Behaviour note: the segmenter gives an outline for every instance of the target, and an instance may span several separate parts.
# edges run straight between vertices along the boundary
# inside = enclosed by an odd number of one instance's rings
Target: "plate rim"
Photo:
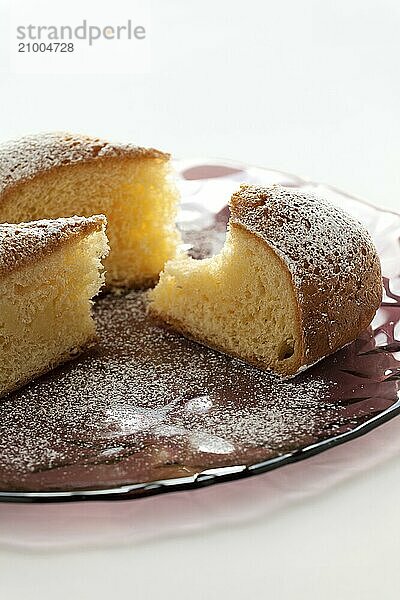
[[[311,187],[322,187],[328,189],[333,192],[375,209],[377,211],[392,214],[400,218],[400,208],[397,210],[386,207],[381,207],[374,203],[362,197],[345,191],[341,188],[322,181],[315,181],[308,177],[292,173],[288,171],[252,164],[248,165],[238,160],[219,158],[214,156],[205,158],[199,157],[176,158],[172,159],[173,165],[189,162],[196,163],[206,161],[203,165],[209,164],[224,165],[243,169],[250,168],[281,174],[289,177],[296,178]]]
[[[168,492],[191,491],[215,484],[233,481],[263,474],[281,467],[301,461],[358,438],[400,415],[400,398],[392,406],[351,430],[320,442],[314,443],[289,453],[250,465],[231,466],[205,470],[188,477],[158,480],[145,483],[128,484],[108,488],[88,490],[33,492],[4,491],[0,493],[0,502],[11,503],[54,503],[78,501],[93,501],[130,500],[163,494]],[[219,471],[219,473],[211,473],[211,471]]]

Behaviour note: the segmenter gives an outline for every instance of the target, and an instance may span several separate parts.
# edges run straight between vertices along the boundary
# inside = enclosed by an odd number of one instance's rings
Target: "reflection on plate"
[[[336,190],[279,172],[216,161],[178,161],[182,198],[179,224],[187,247],[195,258],[213,255],[223,243],[228,216],[227,199],[240,183],[278,183],[293,187],[312,188],[340,205],[366,224],[373,235],[381,257],[385,284],[385,298],[371,327],[353,343],[292,381],[281,382],[277,377],[155,327],[146,317],[144,293],[130,292],[122,296],[105,295],[96,303],[95,314],[101,336],[100,346],[77,360],[40,379],[6,399],[0,406],[0,499],[15,501],[131,498],[160,492],[191,488],[263,472],[306,457],[367,432],[400,412],[398,396],[400,373],[400,297],[399,258],[400,215],[380,210]]]

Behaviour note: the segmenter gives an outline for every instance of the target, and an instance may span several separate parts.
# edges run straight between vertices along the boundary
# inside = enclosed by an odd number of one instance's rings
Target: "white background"
[[[152,65],[148,75],[17,75],[8,71],[7,56],[6,3],[1,3],[0,26],[1,53],[0,138],[4,139],[41,130],[67,129],[157,147],[178,156],[218,156],[285,170],[335,185],[378,204],[400,209],[400,79],[399,75],[400,27],[400,3],[396,0],[201,0],[153,0],[151,28]],[[0,550],[2,598],[78,598],[175,598],[368,599],[398,599],[400,591],[399,556],[400,460],[392,459],[317,496],[285,507],[265,517],[236,526],[206,527],[195,533],[121,547],[49,552]],[[94,14],[96,3],[82,1],[82,13]]]

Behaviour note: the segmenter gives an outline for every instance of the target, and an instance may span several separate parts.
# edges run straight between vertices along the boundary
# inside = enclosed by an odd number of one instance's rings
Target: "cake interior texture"
[[[295,369],[301,352],[300,343],[301,336],[295,295],[289,272],[280,259],[268,245],[242,228],[231,224],[224,247],[219,254],[209,259],[195,260],[184,254],[167,263],[158,285],[150,293],[150,313],[159,317],[173,328],[209,346],[239,357],[259,366],[284,373]]]
[[[95,338],[95,327],[91,315],[91,298],[98,293],[103,281],[101,258],[107,251],[107,240],[104,231],[95,231],[87,235],[70,240],[52,252],[42,256],[28,264],[5,274],[0,281],[0,396],[19,387],[33,378],[74,357]]]
[[[131,157],[110,158],[84,163],[57,167],[56,171],[45,171],[7,193],[0,206],[0,218],[2,222],[16,223],[41,219],[49,219],[76,215],[88,217],[94,214],[105,213],[108,223],[107,232],[111,251],[104,263],[107,274],[106,280],[109,286],[146,287],[156,282],[165,262],[175,255],[178,238],[175,223],[178,196],[170,174],[169,161],[161,158]]]

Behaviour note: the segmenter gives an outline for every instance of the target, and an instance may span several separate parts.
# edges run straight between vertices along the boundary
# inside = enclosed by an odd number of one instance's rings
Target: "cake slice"
[[[107,233],[110,244],[110,253],[105,262],[107,286],[145,288],[156,282],[166,260],[174,256],[178,239],[175,223],[178,195],[172,181],[169,155],[154,149],[143,148],[128,144],[112,144],[106,141],[81,135],[56,132],[24,137],[0,145],[0,221],[13,223],[78,215],[89,217],[94,214],[105,214],[108,222]]]
[[[0,397],[18,388],[39,375],[76,356],[95,339],[95,327],[91,315],[91,298],[97,294],[104,280],[101,258],[107,254],[108,246],[105,232],[106,220],[104,216],[94,216],[90,218],[75,217],[63,219],[22,223],[18,225],[0,224]]]
[[[150,313],[174,329],[195,340],[265,369],[270,369],[284,376],[292,376],[353,340],[369,325],[381,301],[382,293],[380,262],[370,236],[363,226],[343,211],[322,198],[296,190],[275,186],[269,187],[242,185],[230,202],[231,216],[225,245],[219,254],[209,259],[195,260],[184,254],[167,263],[157,286],[150,293]]]

